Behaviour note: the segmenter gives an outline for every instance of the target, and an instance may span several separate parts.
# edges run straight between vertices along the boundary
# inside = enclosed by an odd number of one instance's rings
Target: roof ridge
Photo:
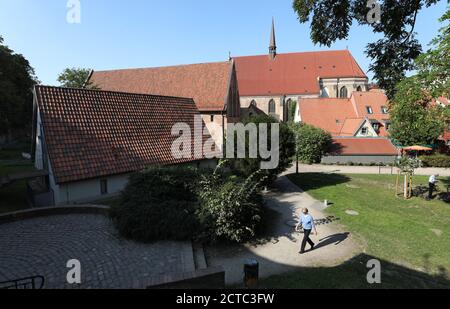
[[[95,73],[110,72],[124,71],[143,70],[159,69],[172,68],[182,67],[197,66],[203,65],[222,64],[227,64],[231,65],[231,61],[225,61],[208,62],[196,63],[187,64],[171,65],[162,66],[150,67],[145,67],[125,68],[120,69],[100,70],[94,70]]]
[[[335,50],[309,51],[297,52],[279,53],[277,53],[277,56],[300,54],[307,54],[322,53],[341,52],[347,52],[351,54],[351,53],[349,50],[345,49],[337,49]],[[268,55],[266,54],[260,54],[258,55],[239,56],[231,57],[234,58],[241,58],[260,57],[265,57]]]
[[[171,98],[176,99],[191,100],[195,103],[196,102],[192,99],[194,98],[182,97],[172,96],[160,95],[150,94],[140,93],[128,92],[120,91],[116,91],[97,89],[78,88],[68,87],[57,86],[43,85],[35,85],[35,88],[49,88],[63,90],[69,90],[82,91],[91,92],[104,93],[119,94],[134,95],[147,97],[162,98]]]

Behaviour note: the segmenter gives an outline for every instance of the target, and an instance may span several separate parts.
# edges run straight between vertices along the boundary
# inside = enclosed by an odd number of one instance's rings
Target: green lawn
[[[450,205],[440,201],[428,201],[418,198],[404,200],[395,196],[396,176],[384,175],[343,175],[301,174],[288,176],[291,180],[318,200],[328,200],[334,204],[326,211],[340,219],[340,223],[348,229],[364,247],[364,254],[381,260],[391,271],[385,274],[388,282],[384,287],[427,287],[434,286],[432,282],[450,276]],[[364,264],[358,258],[342,266],[331,269],[305,270],[285,276],[271,278],[265,283],[272,287],[302,287],[308,280],[322,287],[333,287],[337,282],[332,277],[339,281],[341,287],[364,287],[368,285],[361,278],[367,271]],[[416,176],[414,185],[427,184],[428,177]],[[359,212],[359,217],[346,214],[347,209]],[[425,274],[426,279],[422,278],[421,273]]]
[[[26,181],[20,181],[7,186],[0,189],[0,213],[4,213],[16,211],[25,209],[29,208],[27,200]],[[0,160],[0,176],[6,175],[14,172],[18,172],[32,169],[32,165],[27,163],[16,162]],[[7,155],[4,151],[0,152],[0,156],[6,157]],[[8,159],[17,159],[17,157],[11,156],[10,157],[8,153]]]

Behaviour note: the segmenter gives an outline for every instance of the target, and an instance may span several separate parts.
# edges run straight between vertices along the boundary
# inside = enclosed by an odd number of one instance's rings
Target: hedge
[[[420,157],[420,161],[421,160],[424,167],[448,168],[450,168],[450,156],[449,156],[442,154],[435,154],[437,155],[424,156]]]

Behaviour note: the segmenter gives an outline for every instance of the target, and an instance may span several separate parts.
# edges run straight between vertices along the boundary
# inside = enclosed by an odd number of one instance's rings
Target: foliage
[[[292,124],[291,128],[294,133],[296,142],[296,153],[300,161],[307,164],[320,163],[322,158],[329,150],[332,144],[332,136],[324,130],[309,125],[299,124]]]
[[[440,20],[440,21],[446,24],[441,28],[440,33],[437,38],[432,41],[431,45],[433,48],[419,57],[416,62],[418,80],[420,83],[423,89],[427,89],[433,97],[440,97],[438,96],[450,97],[450,8]]]
[[[88,81],[89,77],[91,73],[91,69],[75,68],[66,68],[58,77],[58,81],[63,87],[72,88],[100,89],[100,88],[92,83],[93,82]]]
[[[293,133],[290,129],[288,124],[284,123],[280,123],[273,117],[265,115],[260,115],[251,117],[245,120],[244,125],[251,123],[257,124],[258,132],[258,142],[259,140],[259,124],[264,124],[279,123],[280,130],[279,135],[280,140],[279,149],[279,163],[277,168],[272,170],[264,170],[260,172],[266,177],[266,184],[273,182],[279,174],[285,171],[289,167],[292,162],[292,158],[295,153],[295,141]],[[261,163],[263,160],[258,153],[258,158],[254,159],[249,158],[249,139],[247,135],[245,148],[247,154],[247,158],[241,159],[236,159],[231,161],[231,165],[234,171],[246,178],[250,176],[261,169]],[[271,145],[271,127],[269,124],[268,129],[268,147],[270,148],[277,145]],[[237,137],[228,136],[227,138],[235,138]]]
[[[424,167],[448,168],[450,168],[450,156],[449,156],[442,154],[438,154],[434,155],[426,156],[421,156],[420,159]]]
[[[243,242],[254,238],[258,229],[262,222],[262,198],[260,192],[263,179],[260,171],[257,172],[244,179],[236,177],[228,177],[224,178],[216,170],[214,174],[208,177],[204,176],[200,184],[199,194],[202,206],[197,213],[200,219],[200,224],[204,227],[203,234],[203,238],[209,238],[210,242],[220,239],[237,242]]]
[[[419,159],[403,156],[405,157],[400,158],[396,163],[396,165],[400,170],[403,174],[404,173],[414,174],[414,172],[417,168],[421,167],[421,162]]]
[[[397,93],[391,105],[390,109],[392,124],[390,131],[391,137],[399,144],[405,146],[432,144],[444,133],[446,120],[445,110],[441,107],[433,104],[433,99],[427,91],[422,88],[416,77],[411,77],[401,82],[397,89]]]
[[[33,95],[32,91],[34,86],[38,82],[33,69],[28,61],[23,55],[16,53],[3,44],[3,39],[0,35],[0,135],[5,134],[13,134],[31,132],[32,109]]]
[[[111,216],[119,231],[124,237],[146,242],[161,240],[189,240],[196,231],[198,226],[195,213],[199,206],[199,202],[194,191],[195,181],[198,177],[196,171],[186,168],[171,168],[155,167],[131,176],[129,183],[123,193],[119,205],[112,207]]]
[[[293,0],[293,8],[302,24],[311,21],[311,38],[314,43],[329,46],[336,41],[348,38],[351,27],[354,21],[361,25],[370,26],[375,33],[381,34],[384,38],[367,45],[366,54],[374,60],[369,69],[374,72],[374,76],[381,88],[386,90],[389,97],[393,97],[395,93],[395,86],[404,78],[407,71],[413,69],[413,60],[417,58],[422,50],[414,32],[417,15],[424,7],[428,7],[438,2],[438,0],[415,0],[405,1],[387,0],[380,3],[382,13],[380,22],[370,23],[367,17],[370,11],[367,0],[345,0],[341,1],[329,0]]]
[[[448,119],[448,111],[434,104],[434,99],[440,96],[449,96],[450,86],[450,27],[448,24],[441,29],[440,34],[432,43],[434,48],[419,57],[416,62],[417,74],[404,80],[397,85],[397,92],[391,104],[392,128],[390,132],[393,139],[400,144],[406,146],[410,146],[416,144],[433,144],[444,133],[446,120]],[[450,9],[440,21],[449,23],[450,18]]]
[[[262,199],[260,194],[261,188],[260,183],[264,180],[259,172],[252,175],[246,179],[227,175],[221,165],[212,174],[188,168],[174,167],[156,167],[133,175],[119,202],[112,205],[111,216],[120,234],[127,238],[147,242],[162,240],[189,240],[193,239],[209,242],[220,240],[243,242],[254,237],[262,222]]]

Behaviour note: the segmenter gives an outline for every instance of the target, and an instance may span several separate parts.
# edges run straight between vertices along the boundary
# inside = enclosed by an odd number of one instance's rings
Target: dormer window
[[[368,134],[368,128],[364,127],[363,129],[362,127],[361,134],[365,136],[366,135]]]
[[[386,106],[382,106],[381,109],[382,114],[388,114],[388,108]]]
[[[380,125],[379,123],[375,123],[374,122],[373,127],[375,131],[379,131],[381,126]]]
[[[368,114],[373,114],[373,110],[371,106],[366,106],[366,110]]]

